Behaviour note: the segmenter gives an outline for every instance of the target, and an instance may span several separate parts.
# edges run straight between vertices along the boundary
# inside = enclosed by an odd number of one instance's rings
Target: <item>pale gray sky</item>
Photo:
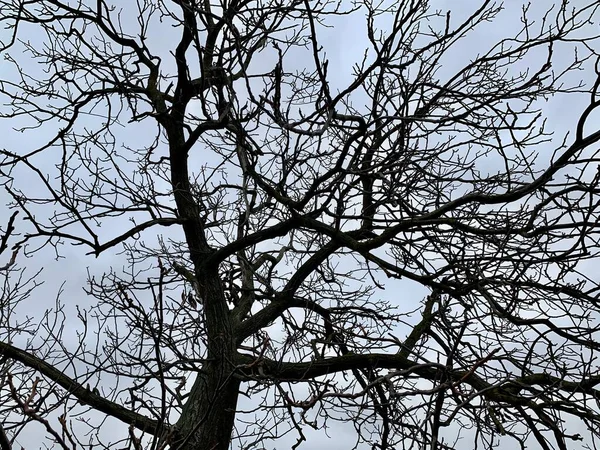
[[[84,254],[81,247],[66,245],[61,248],[61,258],[57,259],[51,250],[45,249],[26,260],[21,257],[19,263],[32,273],[39,268],[44,268],[40,278],[44,283],[21,308],[18,315],[40,317],[47,308],[54,308],[57,293],[62,289],[66,327],[63,335],[65,347],[75,347],[78,341],[77,332],[80,325],[76,318],[76,306],[86,307],[94,300],[83,293],[88,272],[98,276],[112,268],[118,272],[128,263],[113,250],[96,257]],[[333,88],[343,88],[351,79],[351,66],[361,59],[368,44],[364,35],[364,19],[359,14],[334,19],[332,28],[320,30],[321,43],[329,60],[329,75]],[[506,9],[493,24],[480,25],[444,63],[438,75],[442,78],[451,75],[478,53],[486,50],[503,37],[512,36],[519,26],[520,5],[526,3],[519,0],[507,0],[505,4]],[[544,106],[544,112],[548,120],[547,128],[555,131],[557,138],[572,130],[580,112],[589,100],[579,94],[550,99]],[[0,120],[1,147],[11,151],[25,152],[38,146],[50,137],[51,129],[21,133],[12,130],[28,122],[25,120]],[[308,441],[299,448],[315,450],[326,447],[331,450],[343,450],[351,447],[356,440],[352,425],[332,424],[327,435],[305,428]],[[387,282],[386,290],[379,293],[406,310],[415,309],[427,291],[414,283],[404,282]],[[431,1],[433,7],[444,11],[451,8],[454,21],[467,15],[481,2],[473,0]],[[163,25],[159,33],[151,34],[147,45],[167,58],[177,39],[170,41],[169,28]],[[148,131],[151,139],[153,131],[142,126],[122,128],[122,138],[138,140]],[[17,183],[34,192],[40,186],[24,171],[15,174]],[[28,449],[38,448],[39,438],[35,431],[20,437],[18,443]],[[0,193],[0,223],[4,226],[11,212],[4,205],[9,201],[3,189]],[[39,71],[41,67],[31,65],[26,56],[18,54],[19,46],[12,51],[26,72]],[[99,234],[108,240],[118,234],[118,220],[98,230]],[[540,146],[540,164],[548,160],[555,148],[550,144]],[[33,43],[40,39],[37,28],[29,27],[26,31],[28,39]],[[291,436],[266,448],[287,448],[294,440]],[[0,66],[0,77],[5,78],[15,77],[8,64]],[[557,48],[557,59],[570,58],[572,49]],[[115,436],[125,436],[128,427],[115,424],[114,429]],[[157,232],[153,229],[141,237],[149,242],[155,242]],[[545,8],[552,2],[538,1],[531,8]],[[271,56],[265,56],[264,63],[267,68],[275,62]],[[522,61],[523,68],[530,67],[535,61]],[[450,427],[446,431],[449,439],[456,431]],[[172,229],[157,230],[168,237]],[[295,62],[301,68],[304,61],[299,57]],[[576,430],[585,436],[585,429],[581,428]],[[124,23],[134,18],[124,16]],[[470,441],[466,441],[464,448],[470,448]],[[593,72],[581,76],[593,77]],[[293,61],[285,61],[291,68]],[[52,164],[52,158],[48,158],[48,165]]]

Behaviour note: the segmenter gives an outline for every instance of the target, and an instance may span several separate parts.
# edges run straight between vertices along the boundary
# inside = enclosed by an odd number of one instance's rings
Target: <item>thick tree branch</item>
[[[470,386],[477,392],[482,392],[485,397],[491,400],[509,403],[513,405],[529,405],[530,398],[519,395],[520,391],[536,386],[547,387],[554,387],[563,392],[584,394],[594,397],[600,396],[600,390],[595,388],[600,382],[600,376],[596,375],[576,381],[569,381],[546,373],[532,374],[515,378],[506,382],[497,384],[491,383],[475,373],[479,363],[469,369],[451,370],[443,364],[435,363],[418,363],[400,354],[359,354],[349,353],[345,355],[314,360],[309,362],[297,363],[271,360],[263,357],[258,362],[253,355],[238,354],[238,367],[242,374],[250,380],[260,376],[285,381],[301,381],[357,369],[386,369],[402,371],[403,376],[415,375],[434,382],[440,379],[440,374],[445,374],[455,383],[464,383]]]
[[[12,447],[4,429],[4,428],[0,423],[0,449],[3,450],[12,450]]]
[[[60,370],[44,361],[25,351],[4,342],[0,342],[0,355],[11,359],[39,372],[50,380],[56,383],[79,400],[82,403],[87,404],[95,409],[147,433],[154,434],[159,430],[164,429],[164,425],[155,420],[132,411],[118,404],[108,400],[88,389],[66,375]]]

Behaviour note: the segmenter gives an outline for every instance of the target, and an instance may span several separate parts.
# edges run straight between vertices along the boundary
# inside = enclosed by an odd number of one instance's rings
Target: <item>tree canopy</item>
[[[33,433],[49,448],[220,450],[311,447],[311,437],[343,425],[355,430],[348,447],[379,449],[523,448],[566,449],[580,444],[595,448],[600,438],[599,281],[592,268],[599,262],[600,201],[598,3],[569,0],[529,3],[399,1],[261,0],[139,0],[132,2],[73,0],[0,0],[1,43],[0,122],[6,140],[0,144],[0,181],[4,190],[0,247],[2,286],[0,321],[0,450],[16,449]],[[82,291],[61,291],[49,309],[39,306],[57,294],[43,286],[38,260],[49,253],[57,257],[55,278],[87,279]],[[570,130],[562,136],[548,126],[555,98],[580,99],[559,111]],[[108,270],[92,269],[99,260]]]

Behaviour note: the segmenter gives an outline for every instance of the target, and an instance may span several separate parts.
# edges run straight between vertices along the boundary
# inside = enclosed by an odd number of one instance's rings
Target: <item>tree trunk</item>
[[[189,398],[183,409],[182,414],[177,425],[178,429],[179,441],[173,448],[180,450],[229,450],[230,443],[234,422],[240,383],[238,379],[232,377],[232,366],[226,361],[224,365],[211,363],[207,370],[199,374],[194,384]]]
[[[236,354],[236,345],[229,311],[219,276],[218,267],[205,267],[206,258],[212,251],[207,241],[203,223],[200,217],[199,207],[191,192],[187,162],[186,140],[181,125],[188,98],[182,101],[178,111],[180,117],[164,124],[170,143],[171,179],[178,213],[183,220],[183,227],[203,307],[203,317],[206,330],[207,344],[207,361],[197,376],[176,426],[177,433],[172,448],[178,450],[228,450],[234,425],[240,381],[234,377]]]
[[[207,362],[197,376],[183,409],[182,414],[177,424],[179,444],[174,446],[177,450],[228,450],[233,429],[240,383],[239,379],[235,377],[236,344],[228,311],[217,271],[204,271],[204,276],[198,278],[204,297],[204,312],[208,341]]]

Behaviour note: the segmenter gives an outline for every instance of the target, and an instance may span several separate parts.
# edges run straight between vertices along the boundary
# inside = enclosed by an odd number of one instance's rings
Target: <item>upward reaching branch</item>
[[[2,69],[0,112],[4,148],[0,148],[0,176],[7,212],[0,235],[2,291],[0,306],[0,448],[45,446],[191,450],[297,448],[308,438],[307,427],[321,433],[337,420],[357,435],[337,446],[385,450],[403,447],[437,450],[468,447],[531,446],[566,449],[576,439],[593,449],[600,438],[596,356],[600,340],[600,286],[593,270],[600,255],[600,182],[599,131],[592,122],[600,106],[600,69],[597,49],[600,3],[560,0],[521,7],[484,0],[443,11],[429,1],[187,0],[132,2],[0,1]],[[44,265],[44,273],[20,269],[20,257],[31,257],[26,266]],[[571,111],[555,121],[556,98]]]

